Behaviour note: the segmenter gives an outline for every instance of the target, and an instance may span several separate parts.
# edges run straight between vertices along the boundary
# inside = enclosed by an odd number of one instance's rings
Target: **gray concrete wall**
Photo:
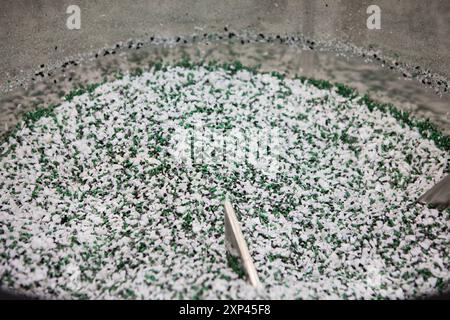
[[[450,0],[372,0],[237,0],[233,1],[215,0],[136,0],[132,1],[116,0],[1,0],[0,5],[0,70],[0,85],[42,64],[48,64],[70,56],[112,45],[120,41],[154,35],[169,36],[208,32],[222,32],[226,24],[232,30],[271,33],[301,33],[313,39],[334,39],[350,43],[363,48],[371,47],[379,50],[389,57],[398,57],[409,63],[417,64],[445,76],[450,77]],[[382,10],[382,30],[368,30],[366,26],[368,4],[378,4]],[[66,7],[72,3],[81,7],[81,30],[68,30],[66,26]]]

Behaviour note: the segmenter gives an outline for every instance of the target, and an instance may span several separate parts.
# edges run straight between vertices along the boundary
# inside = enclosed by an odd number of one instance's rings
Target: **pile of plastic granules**
[[[28,114],[0,147],[0,285],[40,297],[76,298],[199,299],[253,298],[337,298],[341,299],[410,298],[447,290],[450,273],[450,215],[415,203],[418,197],[447,173],[448,138],[390,106],[378,104],[346,87],[302,78],[289,79],[277,73],[261,73],[236,65],[195,65],[163,66],[71,92],[63,103]],[[233,203],[262,284],[258,290],[251,287],[226,253],[222,202],[227,197]]]

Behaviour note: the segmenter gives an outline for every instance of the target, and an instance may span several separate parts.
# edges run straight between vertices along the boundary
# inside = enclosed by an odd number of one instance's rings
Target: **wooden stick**
[[[259,287],[260,283],[259,278],[251,257],[249,253],[247,245],[244,238],[235,213],[233,208],[228,200],[224,201],[225,215],[225,228],[226,238],[233,247],[235,249],[236,249],[241,259],[242,265],[250,283],[254,287]]]
[[[436,206],[439,210],[444,210],[450,206],[450,175],[448,175],[438,183],[418,199],[418,202],[426,204],[430,204]]]

